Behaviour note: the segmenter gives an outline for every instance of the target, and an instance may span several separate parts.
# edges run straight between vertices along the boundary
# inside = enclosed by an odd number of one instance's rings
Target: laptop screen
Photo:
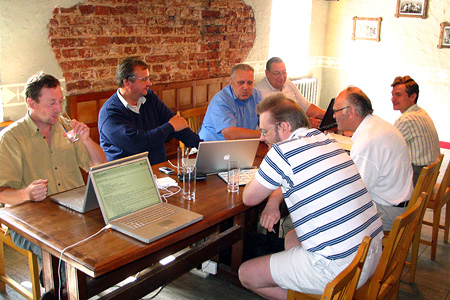
[[[151,170],[147,158],[142,158],[138,160],[127,162],[91,172],[93,182],[107,218],[110,221],[120,217],[137,211],[144,208],[160,202],[159,192],[153,179]]]
[[[337,126],[337,125],[336,121],[334,117],[334,113],[333,109],[335,98],[332,98],[329,104],[326,112],[324,116],[318,129],[322,131],[330,129]]]

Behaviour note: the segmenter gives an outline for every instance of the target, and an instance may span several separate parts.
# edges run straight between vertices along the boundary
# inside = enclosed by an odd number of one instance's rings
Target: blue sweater
[[[134,113],[123,105],[116,93],[103,105],[99,113],[98,127],[100,138],[100,144],[104,151],[108,160],[109,161],[148,151],[149,153],[148,157],[152,165],[166,161],[166,150],[164,142],[174,137],[182,142],[189,147],[198,147],[199,142],[201,141],[197,134],[188,128],[175,133],[173,126],[167,122],[175,115],[159,98],[153,91],[149,90],[146,98],[146,102],[140,106],[140,114]]]

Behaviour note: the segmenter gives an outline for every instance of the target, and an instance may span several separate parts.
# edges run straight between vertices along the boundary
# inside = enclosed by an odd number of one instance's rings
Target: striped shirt
[[[318,130],[301,128],[295,131],[289,139],[274,145],[265,158],[255,176],[256,180],[267,188],[274,190],[281,187],[298,238],[303,248],[309,251],[315,252],[331,260],[343,259],[355,253],[364,236],[368,235],[374,238],[378,235],[382,235],[382,222],[355,165],[349,156],[338,144],[335,140],[331,140]]]
[[[395,122],[394,124],[402,134],[406,141],[410,157],[413,165],[418,166],[425,166],[430,164],[436,160],[440,153],[440,148],[438,135],[433,122],[425,110],[414,104],[407,109]]]

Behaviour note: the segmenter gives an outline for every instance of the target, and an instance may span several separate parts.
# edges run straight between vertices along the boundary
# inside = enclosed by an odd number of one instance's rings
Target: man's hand
[[[48,180],[44,179],[39,179],[34,181],[26,188],[28,193],[30,201],[42,201],[46,198],[47,194],[47,186]]]
[[[281,204],[284,199],[282,193],[281,188],[279,188],[272,192],[269,196],[265,207],[261,215],[260,219],[260,223],[262,227],[266,228],[269,232],[273,231],[273,226],[279,221],[281,216],[280,207]]]
[[[262,227],[266,229],[270,232],[273,231],[273,228],[276,223],[280,220],[281,213],[280,212],[279,205],[271,205],[268,201],[261,215],[260,219],[260,223]]]
[[[175,115],[168,121],[173,127],[175,132],[177,132],[189,127],[189,126],[186,120],[183,118],[177,115]]]
[[[318,115],[320,114],[317,113],[313,115],[314,116],[309,117],[309,121],[310,121],[312,129],[313,128],[318,128],[320,126],[321,120],[322,119],[318,119]]]
[[[80,140],[84,141],[90,137],[90,128],[86,125],[85,124],[74,119],[72,119],[71,124],[70,124],[73,129],[75,134],[77,134],[80,138]]]

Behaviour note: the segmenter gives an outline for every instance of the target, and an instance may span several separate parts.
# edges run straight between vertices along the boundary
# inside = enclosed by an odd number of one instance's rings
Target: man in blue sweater
[[[168,139],[174,137],[182,142],[188,147],[197,147],[201,139],[189,127],[185,119],[174,114],[150,88],[152,84],[150,80],[148,65],[137,57],[130,57],[123,60],[119,65],[116,71],[115,78],[119,87],[117,92],[103,105],[100,111],[98,125],[101,145],[109,161],[125,157],[146,151],[149,151],[149,160],[152,165],[160,163],[166,160],[166,151],[164,142]]]

